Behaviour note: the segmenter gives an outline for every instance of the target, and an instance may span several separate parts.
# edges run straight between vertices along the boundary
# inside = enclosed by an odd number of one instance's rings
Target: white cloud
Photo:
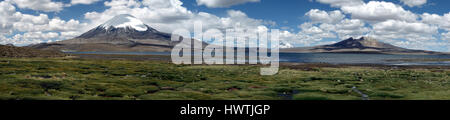
[[[123,14],[130,14],[136,17],[141,20],[145,23],[156,29],[161,31],[170,33],[174,30],[180,28],[184,28],[189,30],[193,30],[193,25],[195,21],[202,21],[204,29],[213,28],[224,30],[224,29],[234,27],[237,23],[241,27],[254,29],[258,27],[267,23],[271,23],[270,21],[266,21],[255,19],[249,18],[246,14],[241,11],[231,10],[227,11],[226,17],[219,17],[215,15],[209,13],[203,12],[193,12],[189,10],[182,6],[182,2],[178,0],[145,0],[141,3],[137,1],[131,0],[113,0],[110,2],[105,2],[105,6],[106,5],[110,7],[103,12],[89,12],[85,14],[85,18],[91,21],[90,28],[95,27],[99,25],[108,20],[116,15]]]
[[[87,5],[88,4],[92,4],[97,2],[101,0],[71,0],[71,4],[74,5],[79,4],[83,4]]]
[[[448,13],[447,13],[442,16],[435,14],[433,14],[425,13],[421,15],[422,21],[425,23],[436,25],[440,27],[440,28],[445,30],[450,31],[450,12]]]
[[[204,5],[211,8],[223,8],[230,7],[230,6],[242,4],[250,2],[260,2],[260,0],[196,0],[198,5]]]
[[[409,22],[393,20],[389,20],[384,22],[378,23],[373,25],[373,35],[377,37],[375,38],[382,39],[405,39],[411,41],[428,41],[437,39],[432,35],[436,35],[438,32],[438,27],[419,22]]]
[[[425,50],[433,50],[437,51],[450,52],[449,46],[450,44],[450,42],[436,40],[422,41],[402,41],[399,40],[390,42],[391,43],[394,45],[401,47],[410,49]]]
[[[0,16],[3,16],[1,17],[0,18],[0,35],[3,34],[11,34],[12,32],[13,27],[11,23],[14,21],[18,20],[11,16],[15,13],[15,7],[11,4],[7,2],[3,1],[1,1],[0,4]]]
[[[74,38],[80,35],[81,33],[78,31],[69,31],[65,32],[60,32],[60,39],[56,39],[59,40],[64,40]]]
[[[366,21],[375,22],[381,22],[387,20],[395,20],[412,21],[416,21],[418,17],[418,15],[404,9],[400,6],[390,2],[378,1],[371,1],[369,2],[361,5],[353,6],[344,6],[340,9],[345,13],[351,14],[352,19],[361,19]]]
[[[302,30],[294,36],[296,36],[296,38],[295,39],[291,38],[294,43],[295,41],[296,45],[303,44],[307,46],[313,45],[317,45],[326,43],[330,43],[330,41],[322,41],[328,38],[333,39],[346,39],[350,37],[359,37],[367,35],[370,30],[370,28],[365,27],[365,23],[363,21],[354,19],[344,19],[335,24],[325,23],[314,24],[312,23],[304,23],[298,27]]]
[[[301,31],[295,34],[289,33],[291,32],[286,31],[281,35],[282,39],[286,39],[297,46],[310,46],[319,44],[323,40],[329,38],[337,38],[336,34],[333,31],[335,26],[326,26],[330,24],[325,23],[317,25],[313,23],[307,22],[298,27],[302,30]]]
[[[365,35],[371,30],[366,25],[364,21],[357,19],[343,19],[346,17],[338,10],[328,12],[315,9],[313,9],[304,15],[308,16],[311,22],[307,22],[300,25],[299,27],[301,31],[295,35],[286,34],[286,35],[295,36],[297,40],[292,40],[296,42],[296,45],[302,44],[311,45],[315,45],[329,43],[332,41],[322,41],[328,38],[333,39],[346,39],[350,37],[360,37]]]
[[[332,11],[330,12],[322,11],[317,9],[313,9],[311,10],[304,15],[308,16],[310,20],[314,23],[336,23],[340,21],[344,18],[345,18],[345,14],[344,16],[339,10]]]
[[[62,10],[64,6],[65,5],[61,2],[54,2],[50,0],[6,0],[9,1],[15,4],[20,8],[25,9],[29,9],[38,11],[51,12],[57,12]]]
[[[407,34],[433,34],[437,33],[437,27],[431,26],[430,25],[418,22],[409,22],[393,20],[389,20],[384,22],[378,23],[373,25],[374,30],[380,30],[384,32],[391,32]]]
[[[53,31],[61,31],[59,32],[65,31],[63,32],[72,31],[76,31],[83,27],[87,25],[87,23],[80,23],[79,21],[72,19],[68,21],[65,21],[58,18],[55,18],[50,21],[49,20],[48,26],[48,30]]]
[[[42,14],[36,15],[26,14],[16,11],[16,8],[8,1],[0,1],[0,15],[3,17],[0,17],[0,36],[2,36],[0,44],[6,44],[10,43],[18,45],[22,45],[43,42],[50,40],[58,40],[66,38],[61,32],[66,32],[63,34],[67,36],[67,33],[81,33],[80,30],[86,26],[86,23],[81,23],[77,20],[73,20],[65,21],[58,18],[54,18],[50,19],[47,14]],[[21,34],[16,34],[9,38],[7,38],[3,35],[8,35],[18,32],[24,32]]]
[[[421,6],[427,3],[427,0],[400,0],[402,3],[410,7],[419,6]]]
[[[139,1],[133,0],[110,0],[112,1],[107,1],[103,4],[105,4],[105,6],[114,7],[139,7],[141,5]],[[170,4],[173,1],[169,1]],[[146,1],[151,1],[149,0],[143,0]]]
[[[35,16],[27,14],[23,14],[19,12],[15,12],[17,13],[13,15],[20,18],[21,18],[20,22],[33,23],[31,24],[40,25],[45,24],[49,22],[48,15],[44,14],[39,14],[39,16]]]
[[[329,4],[333,7],[351,6],[362,5],[364,3],[363,0],[315,0],[318,2],[325,4]]]
[[[60,35],[58,33],[54,32],[49,32],[45,33],[39,32],[27,32],[29,33],[25,33],[22,35],[19,34],[19,36],[23,37],[25,39],[38,39],[36,40],[45,39],[51,39],[56,38]]]
[[[0,37],[0,44],[9,44],[11,43],[15,45],[21,46],[31,44],[35,44],[45,42],[49,42],[53,39],[57,39],[59,36],[59,34],[55,32],[26,32],[28,33],[21,34],[17,34],[10,38],[5,38]]]
[[[343,20],[338,24],[335,27],[335,31],[338,35],[340,39],[346,39],[351,37],[358,38],[367,35],[367,34],[370,30],[369,28],[365,27],[365,23],[363,21],[356,19],[347,19]]]
[[[17,20],[15,21],[10,21],[13,26],[13,30],[20,31],[20,32],[35,31],[41,31],[47,29],[47,28],[46,24],[49,22],[48,15],[44,14],[41,14],[38,16],[31,15],[27,14],[23,14],[19,12],[15,12],[11,17],[12,17]]]
[[[446,32],[448,33],[442,33],[441,35],[441,39],[446,40],[450,42],[450,32]]]

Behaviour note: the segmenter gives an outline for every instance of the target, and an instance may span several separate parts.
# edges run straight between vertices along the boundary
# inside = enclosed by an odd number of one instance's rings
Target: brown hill
[[[66,55],[58,51],[44,50],[39,50],[27,47],[19,47],[8,45],[0,45],[0,57],[62,57]]]
[[[363,37],[359,39],[350,38],[334,44],[311,47],[295,48],[283,49],[279,50],[282,52],[289,53],[369,53],[390,54],[444,54],[446,53],[434,52],[435,51],[415,50],[398,47],[387,43],[380,42],[375,39],[367,37]]]

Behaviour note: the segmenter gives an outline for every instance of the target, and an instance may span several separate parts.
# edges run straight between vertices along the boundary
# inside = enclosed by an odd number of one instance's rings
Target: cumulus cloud
[[[328,38],[336,38],[336,35],[330,31],[321,27],[313,25],[315,24],[308,22],[299,26],[300,29],[302,30],[297,33],[295,33],[288,31],[281,31],[280,35],[280,39],[286,43],[289,43],[297,47],[308,46],[316,45],[324,42],[321,40]]]
[[[432,50],[439,51],[450,52],[448,48],[449,48],[449,42],[443,42],[436,40],[431,40],[426,42],[420,41],[401,41],[397,40],[397,41],[388,42],[390,43],[397,46],[410,49],[425,50]]]
[[[318,2],[325,4],[329,4],[333,7],[337,7],[350,6],[362,5],[364,3],[363,0],[315,0]]]
[[[425,24],[426,23],[439,26],[442,30],[443,29],[447,31],[450,31],[450,12],[448,13],[447,13],[443,15],[442,16],[437,14],[433,14],[425,13],[421,15],[422,20]]]
[[[79,4],[83,4],[87,5],[88,4],[92,4],[97,2],[101,0],[71,0],[71,4],[74,5]]]
[[[105,5],[109,7],[109,8],[102,12],[89,12],[84,15],[86,19],[90,20],[91,24],[90,27],[92,28],[99,25],[113,17],[120,14],[130,14],[140,19],[145,23],[149,25],[154,28],[164,32],[171,32],[176,29],[180,28],[184,28],[189,30],[193,30],[193,25],[195,21],[201,21],[205,29],[211,28],[215,28],[224,30],[225,29],[234,27],[234,25],[238,24],[242,27],[247,28],[252,28],[254,29],[262,25],[269,24],[272,22],[261,20],[251,18],[241,11],[233,10],[228,10],[226,16],[222,17],[217,16],[209,13],[203,12],[195,12],[188,10],[182,6],[182,2],[178,0],[143,0],[142,3],[138,1],[132,0],[113,0],[110,2],[105,2]]]
[[[87,25],[86,23],[80,23],[79,21],[75,20],[64,21],[56,17],[50,19],[47,14],[42,14],[37,15],[25,14],[17,11],[13,4],[9,1],[0,1],[0,15],[3,17],[0,17],[0,33],[1,39],[0,44],[6,44],[10,43],[18,45],[22,45],[43,42],[50,40],[58,40],[66,37],[59,33],[62,32],[66,32],[79,33],[80,29]],[[6,39],[5,35],[11,36],[10,35],[17,32],[21,32],[21,34],[16,34],[11,37],[7,38]]]
[[[18,34],[17,34],[10,38],[2,37],[0,35],[0,44],[12,44],[20,46],[24,45],[41,43],[44,42],[51,42],[52,39],[56,39],[59,37],[59,33],[55,32],[26,32],[28,33]]]
[[[86,23],[81,23],[77,20],[71,19],[69,21],[65,21],[58,18],[55,18],[50,21],[49,20],[48,26],[48,30],[53,31],[65,31],[63,32],[72,31],[76,31],[81,28],[82,28],[88,24]]]
[[[366,27],[366,23],[364,21],[357,19],[346,19],[342,12],[338,10],[332,11],[324,11],[316,9],[312,9],[304,15],[309,18],[310,22],[305,22],[299,26],[300,32],[295,34],[289,33],[285,33],[284,35],[286,39],[289,39],[297,45],[300,46],[320,45],[321,44],[333,43],[336,41],[322,41],[328,39],[346,39],[350,37],[360,37],[366,35],[370,30],[370,28]]]
[[[389,20],[384,22],[378,23],[373,25],[373,35],[380,39],[405,39],[411,41],[424,41],[435,40],[435,39],[436,38],[432,36],[438,33],[438,27],[419,22],[409,22],[393,20]]]
[[[381,22],[387,20],[391,20],[389,19],[395,20],[412,21],[416,21],[418,17],[419,16],[410,11],[403,9],[402,7],[391,2],[377,1],[371,1],[369,2],[361,5],[353,6],[344,6],[340,9],[345,13],[351,14],[351,17],[355,19],[361,19],[366,21],[377,22]]]
[[[17,20],[15,21],[11,21],[14,29],[12,30],[21,31],[19,32],[36,31],[41,31],[47,29],[47,27],[46,25],[49,21],[48,15],[44,14],[39,14],[41,15],[37,16],[27,14],[23,14],[19,12],[15,12],[11,17],[14,17],[12,18]]]
[[[427,3],[427,0],[400,0],[402,3],[410,7],[421,6]]]
[[[11,4],[7,2],[3,1],[1,2],[0,3],[0,16],[3,16],[1,17],[0,18],[0,35],[3,34],[8,34],[12,33],[12,29],[13,27],[11,23],[13,21],[14,21],[18,20],[11,16],[15,13],[15,9],[17,9]]]
[[[335,25],[335,31],[338,35],[340,39],[346,39],[352,37],[358,38],[359,37],[365,36],[370,30],[371,29],[365,26],[366,25],[363,21],[356,19],[344,19],[346,20],[342,20],[340,23]]]
[[[223,8],[230,7],[230,6],[242,4],[252,2],[260,2],[260,0],[196,0],[198,5],[204,5],[211,8]]]
[[[302,30],[294,36],[298,37],[296,39],[292,39],[292,41],[296,43],[296,45],[301,44],[311,45],[315,45],[329,43],[332,41],[322,41],[329,38],[330,39],[346,39],[350,37],[359,37],[367,35],[367,34],[370,30],[370,28],[366,27],[364,22],[360,20],[352,19],[343,19],[335,24],[325,23],[318,23],[316,24],[312,23],[308,23],[308,22],[301,25],[298,27]]]
[[[20,8],[25,9],[29,9],[38,11],[51,12],[57,12],[62,10],[64,6],[65,5],[61,2],[54,2],[50,0],[5,0],[12,3],[16,5]]]
[[[446,32],[448,33],[442,33],[441,35],[441,39],[446,40],[450,42],[450,32]]]
[[[337,10],[329,12],[323,11],[317,9],[313,9],[311,10],[305,14],[313,23],[336,23],[340,21],[344,18],[345,18],[345,15],[342,14],[341,11]]]

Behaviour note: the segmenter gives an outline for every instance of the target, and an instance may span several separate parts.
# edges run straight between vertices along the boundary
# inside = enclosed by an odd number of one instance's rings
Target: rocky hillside
[[[18,47],[10,45],[0,45],[0,57],[61,57],[65,56],[65,54],[58,51],[44,50],[39,50],[27,47]]]
[[[430,51],[420,50],[415,50],[398,47],[387,43],[381,42],[375,39],[366,37],[363,37],[358,39],[350,38],[334,44],[311,47],[296,48],[284,49],[279,50],[282,52],[289,53],[370,53],[391,54],[445,54],[443,53]]]

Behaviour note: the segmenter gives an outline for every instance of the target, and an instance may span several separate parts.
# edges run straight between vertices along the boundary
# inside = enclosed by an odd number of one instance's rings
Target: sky
[[[157,30],[170,33],[176,29],[184,29],[193,30],[194,22],[199,21],[203,23],[204,30],[213,28],[223,30],[238,26],[250,30],[262,30],[279,29],[281,33],[280,38],[285,47],[297,47],[321,45],[334,43],[352,37],[356,38],[364,36],[372,37],[383,42],[406,48],[450,52],[450,1],[446,0],[105,0],[0,0],[0,44],[13,44],[18,46],[69,39],[77,36],[101,24],[119,14],[131,14]]]

